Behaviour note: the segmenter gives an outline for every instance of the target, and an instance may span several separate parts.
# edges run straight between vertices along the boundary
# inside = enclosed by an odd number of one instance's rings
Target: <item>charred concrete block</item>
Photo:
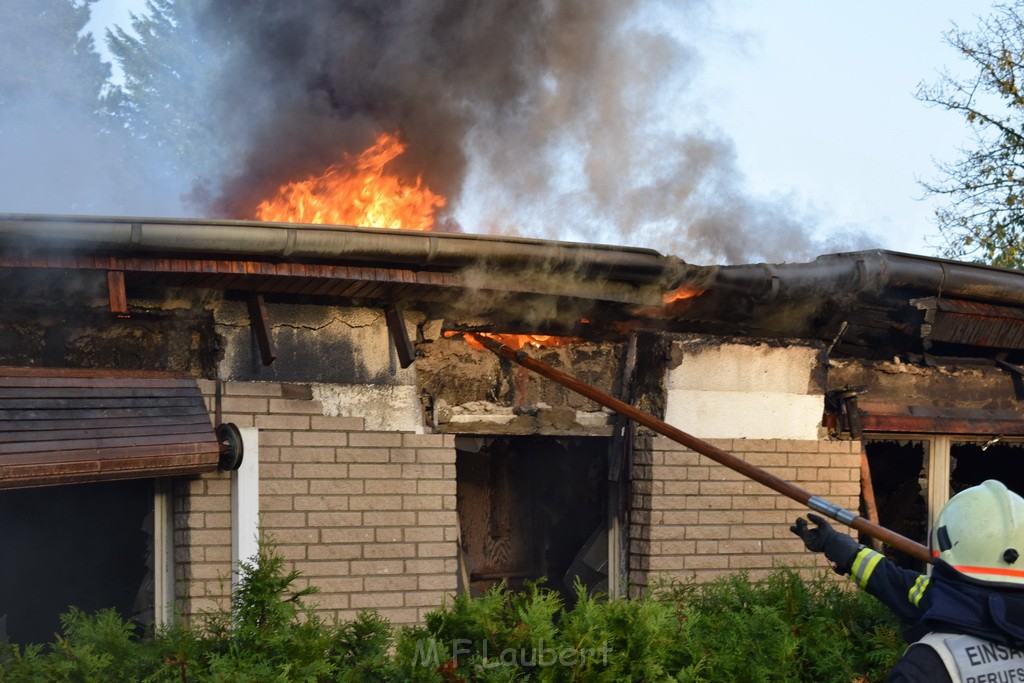
[[[186,372],[197,377],[213,377],[218,350],[212,316],[206,311],[175,312],[159,310],[138,311],[118,316],[103,308],[49,305],[42,313],[39,307],[7,307],[0,314],[0,364],[93,368],[166,370]]]
[[[819,435],[824,404],[824,387],[820,385],[820,349],[813,343],[760,343],[756,341],[743,343],[693,338],[677,342],[674,351],[675,365],[669,373],[667,421],[702,438],[796,439],[816,440]]]
[[[434,429],[454,433],[527,434],[610,434],[612,414],[586,398],[548,379],[499,357],[489,351],[474,348],[459,336],[449,337],[441,336],[418,345],[417,377],[418,384]],[[546,348],[531,347],[527,351],[532,357],[563,370],[584,382],[614,395],[623,395],[624,344],[615,342],[575,342],[565,345]]]
[[[245,302],[225,301],[215,309],[217,331],[223,342],[224,353],[219,366],[219,374],[223,379],[236,380],[311,382],[339,384],[414,385],[415,369],[401,369],[382,311],[373,309],[294,305],[268,302],[266,308],[277,357],[269,367],[263,364]]]
[[[5,294],[5,304],[0,310],[0,364],[66,367],[163,370],[183,371],[198,377],[213,377],[219,348],[211,314],[206,306],[209,294],[198,290],[185,293],[168,290],[151,299],[132,297],[128,311],[111,312],[105,271],[65,270],[55,277],[53,271],[4,271],[0,284]]]

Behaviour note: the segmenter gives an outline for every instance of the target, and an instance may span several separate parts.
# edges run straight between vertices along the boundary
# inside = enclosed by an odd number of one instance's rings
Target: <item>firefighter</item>
[[[837,573],[848,574],[860,587],[884,603],[908,626],[903,635],[911,644],[886,680],[892,682],[1024,683],[1024,499],[998,481],[989,480],[955,494],[940,511],[928,542],[934,562],[930,576],[899,567],[883,556],[833,528],[822,516],[807,514],[812,526],[802,517],[789,529],[801,538],[809,550],[823,553]]]

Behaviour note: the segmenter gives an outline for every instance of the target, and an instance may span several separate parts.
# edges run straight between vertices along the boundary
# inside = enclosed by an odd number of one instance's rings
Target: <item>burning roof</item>
[[[355,302],[383,307],[401,305],[422,308],[477,331],[608,339],[636,330],[694,332],[752,337],[817,339],[827,344],[832,353],[872,358],[980,357],[1018,364],[1024,343],[1024,273],[885,251],[827,254],[807,263],[696,266],[648,249],[447,233],[241,221],[211,221],[0,214],[0,269],[53,272],[66,269],[121,274],[129,297],[138,289],[186,287],[314,302]]]
[[[385,166],[405,151],[406,147],[396,134],[383,133],[379,136],[375,144],[355,157],[330,166],[321,174],[282,185],[275,196],[264,200],[256,207],[255,217],[261,220],[316,224],[353,225],[382,228],[426,231],[434,228],[436,210],[446,205],[446,199],[423,185],[422,178],[417,177],[413,183],[404,182],[400,176],[385,171]]]
[[[731,141],[687,106],[691,81],[702,60],[688,36],[707,21],[702,2],[665,3],[652,0],[500,0],[482,3],[438,2],[211,0],[199,3],[155,3],[109,36],[115,60],[128,70],[124,82],[100,82],[105,67],[94,50],[74,49],[75,57],[96,68],[97,78],[51,78],[71,55],[69,37],[87,47],[89,39],[62,21],[59,34],[42,31],[29,12],[9,18],[6,35],[27,36],[57,62],[12,53],[16,105],[0,111],[0,125],[12,146],[0,194],[0,210],[11,212],[146,215],[281,220],[276,199],[302,204],[301,222],[389,226],[395,220],[374,211],[338,215],[315,205],[320,189],[349,174],[337,164],[388,165],[404,189],[413,189],[437,226],[463,224],[486,232],[644,245],[700,261],[803,258],[828,250],[859,248],[869,243],[864,229],[851,236],[822,231],[788,198],[756,199],[744,185]],[[97,99],[94,90],[114,93],[118,106]],[[83,87],[77,98],[66,95],[72,85]],[[405,153],[394,157],[396,134]]]

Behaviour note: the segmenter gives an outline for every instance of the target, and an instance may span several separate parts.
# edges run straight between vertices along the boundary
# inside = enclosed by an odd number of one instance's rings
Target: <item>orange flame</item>
[[[633,315],[642,318],[671,318],[679,307],[672,305],[676,302],[691,299],[701,295],[707,290],[692,285],[684,284],[675,289],[662,294],[662,305],[645,307],[633,310]]]
[[[280,187],[277,196],[265,200],[258,205],[255,212],[258,219],[268,221],[345,225],[426,231],[433,229],[435,210],[446,205],[446,199],[423,186],[420,176],[411,185],[396,176],[383,172],[386,165],[405,151],[406,147],[395,134],[383,133],[374,144],[353,159],[347,156],[342,164],[332,164],[321,176],[312,176],[303,181],[290,182]]]
[[[514,350],[520,350],[526,347],[545,348],[563,346],[582,341],[581,339],[572,337],[564,337],[549,335],[492,333],[477,332],[476,334],[492,339]],[[448,337],[462,336],[471,347],[478,350],[485,350],[484,346],[477,341],[470,335],[455,331],[446,331],[443,336]]]
[[[687,285],[681,285],[678,289],[664,293],[662,297],[664,304],[669,304],[675,301],[693,298],[703,294],[704,290]]]

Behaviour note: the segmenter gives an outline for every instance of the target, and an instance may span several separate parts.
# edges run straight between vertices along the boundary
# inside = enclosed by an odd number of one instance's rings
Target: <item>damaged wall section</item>
[[[32,271],[3,273],[1,286],[6,296],[0,311],[0,365],[85,368],[166,370],[185,372],[197,377],[214,377],[218,348],[212,313],[194,292],[168,293],[163,298],[134,301],[131,313],[115,314],[109,310],[105,273],[75,272],[56,282]]]
[[[675,342],[672,347],[672,365],[668,372],[666,420],[674,426],[702,438],[733,438],[814,440],[820,437],[824,394],[824,370],[820,345],[803,342],[798,343],[735,341],[714,337],[689,336]]]
[[[904,363],[897,359],[889,361],[874,361],[834,358],[829,360],[828,389],[841,389],[845,387],[865,387],[860,401],[876,404],[947,408],[993,413],[1020,411],[1024,404],[1024,388],[1019,373],[991,362],[969,362],[936,364],[931,367]]]
[[[365,418],[367,429],[424,432],[424,417],[417,387],[417,367],[402,368],[382,310],[369,308],[266,303],[268,322],[277,356],[270,366],[263,365],[246,304],[238,301],[226,301],[215,309],[216,330],[224,350],[218,366],[218,377],[230,381],[278,381],[308,386],[308,397],[320,402],[326,416]],[[404,317],[407,333],[414,340],[426,316],[411,312]]]
[[[520,434],[609,436],[615,415],[586,398],[529,370],[485,350],[475,349],[459,336],[440,335],[417,346],[419,358],[416,364],[419,386],[433,428],[446,433],[469,434]],[[622,396],[625,390],[623,372],[627,344],[623,342],[597,342],[576,341],[560,346],[525,349],[530,356],[565,371],[584,382],[616,396]],[[662,413],[664,364],[667,356],[661,340],[646,336],[639,341],[638,362],[632,380],[637,404],[658,416]]]
[[[384,312],[376,308],[302,305],[268,302],[265,307],[278,358],[269,367],[261,361],[246,302],[224,301],[215,309],[217,330],[225,348],[217,370],[221,379],[235,381],[316,382],[338,384],[411,385],[415,382],[413,369],[401,369],[386,326]],[[407,327],[415,334],[415,324],[408,322]]]

